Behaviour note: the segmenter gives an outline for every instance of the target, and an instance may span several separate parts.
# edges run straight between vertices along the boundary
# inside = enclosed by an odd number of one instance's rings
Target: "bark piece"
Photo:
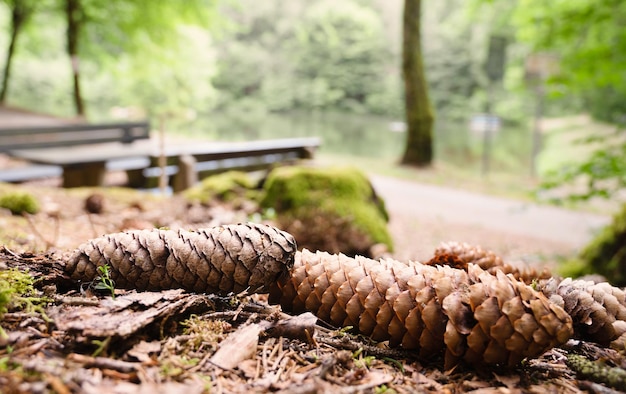
[[[69,306],[65,305],[55,306],[48,310],[48,314],[54,321],[59,330],[76,334],[76,340],[89,342],[93,338],[113,337],[118,338],[128,338],[147,326],[162,322],[168,319],[209,308],[211,304],[209,299],[205,296],[185,293],[181,290],[169,290],[155,293],[151,292],[131,293],[119,296],[114,299],[109,298],[103,299],[99,306]]]
[[[232,369],[236,367],[243,361],[251,358],[256,354],[259,336],[262,331],[261,326],[257,324],[251,324],[246,326],[242,326],[232,333],[221,343],[219,348],[211,358],[211,363],[223,369]]]
[[[117,287],[151,291],[180,288],[190,291],[223,294],[247,290],[251,293],[267,289],[271,283],[288,274],[296,248],[295,240],[291,235],[269,226],[250,223],[215,227],[196,231],[172,230],[140,230],[109,234],[92,240],[80,246],[68,259],[65,270],[73,280],[92,281],[98,276],[97,266],[106,265],[110,266],[110,274]]]
[[[308,310],[316,314],[319,318],[337,326],[353,326],[361,333],[378,341],[389,340],[390,345],[417,350],[422,358],[445,353],[446,366],[451,367],[462,359],[472,363],[514,365],[526,357],[536,357],[548,349],[563,343],[572,335],[572,320],[565,311],[525,284],[500,272],[493,276],[472,263],[466,271],[449,267],[424,265],[417,263],[410,265],[391,260],[374,261],[363,257],[350,258],[344,255],[332,255],[321,252],[314,253],[304,250],[296,254],[295,263],[290,279],[270,289],[270,302],[279,302],[285,311],[298,313]]]

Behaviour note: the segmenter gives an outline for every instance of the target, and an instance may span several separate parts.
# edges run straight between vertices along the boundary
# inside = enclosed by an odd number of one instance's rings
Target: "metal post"
[[[486,177],[490,170],[490,165],[492,130],[491,118],[493,117],[492,110],[493,83],[490,79],[487,86],[487,98],[485,108],[487,119],[484,123],[483,143],[482,162],[482,166],[481,171],[482,175]]]
[[[544,104],[544,84],[541,78],[534,89],[536,101],[532,139],[532,147],[530,169],[530,173],[531,177],[535,177],[537,173],[536,163],[537,157],[541,149],[542,136],[541,135],[541,122],[543,114]]]
[[[162,195],[166,194],[167,183],[168,179],[166,172],[166,166],[165,143],[165,119],[166,115],[162,114],[159,118],[160,123],[159,132],[159,166],[160,170],[159,183],[159,189]]]

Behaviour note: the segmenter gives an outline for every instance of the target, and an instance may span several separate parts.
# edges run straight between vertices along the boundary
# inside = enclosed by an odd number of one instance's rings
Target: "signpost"
[[[507,40],[505,37],[492,35],[489,41],[488,55],[485,66],[485,71],[488,78],[487,97],[485,108],[487,119],[497,118],[492,113],[493,90],[496,83],[502,80],[504,73],[504,68],[506,61],[506,52]],[[495,131],[489,122],[485,122],[484,128],[483,141],[482,170],[482,175],[486,176],[490,169],[491,143],[492,135]]]
[[[530,55],[526,60],[525,65],[525,79],[528,85],[534,90],[535,96],[535,104],[534,123],[532,135],[532,146],[530,168],[530,173],[532,177],[536,176],[536,160],[541,148],[541,120],[543,116],[545,89],[544,87],[546,79],[558,71],[558,64],[556,56],[549,53],[541,52]]]

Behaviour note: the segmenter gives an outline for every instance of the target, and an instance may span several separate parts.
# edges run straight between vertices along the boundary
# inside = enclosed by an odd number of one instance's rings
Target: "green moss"
[[[569,270],[574,274],[587,274],[596,273],[602,275],[615,285],[620,286],[626,285],[626,205],[615,215],[611,224],[603,229],[580,253],[578,261],[567,263],[571,266]]]
[[[39,204],[35,197],[28,193],[24,192],[12,192],[2,195],[0,198],[0,207],[10,210],[14,214],[18,215],[26,213],[33,214],[39,212]]]
[[[558,269],[558,273],[563,277],[570,277],[574,278],[586,275],[594,274],[592,268],[584,261],[579,258],[574,258],[561,263]]]
[[[243,196],[247,196],[249,191],[255,188],[255,184],[247,173],[239,171],[231,171],[207,177],[199,184],[185,191],[183,195],[189,200],[206,204],[215,199],[228,202]]]
[[[30,312],[35,311],[43,313],[43,309],[40,304],[47,302],[48,300],[42,297],[35,296],[34,281],[32,277],[26,272],[14,269],[0,271],[0,317],[5,313],[13,309],[25,309]],[[6,336],[4,331],[0,326],[0,336]]]
[[[392,250],[392,241],[387,229],[388,216],[383,201],[376,195],[367,177],[357,169],[348,167],[336,168],[319,168],[290,166],[277,168],[270,173],[264,185],[265,194],[261,201],[261,206],[267,208],[274,208],[279,216],[285,216],[295,220],[302,218],[312,219],[318,213],[322,215],[329,214],[346,220],[370,238],[372,243],[384,243]]]
[[[567,355],[567,364],[582,378],[605,384],[619,390],[626,390],[626,370],[618,367],[611,367],[601,362],[595,362],[589,360],[583,356],[574,354]]]

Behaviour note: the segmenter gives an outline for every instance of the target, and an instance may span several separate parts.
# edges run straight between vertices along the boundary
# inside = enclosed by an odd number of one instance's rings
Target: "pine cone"
[[[363,257],[350,258],[344,255],[332,255],[321,252],[314,253],[304,250],[296,255],[291,277],[270,289],[270,302],[279,302],[285,311],[298,313],[308,310],[316,314],[319,318],[337,326],[353,326],[357,331],[378,341],[389,340],[390,345],[417,350],[422,358],[444,353],[446,368],[453,366],[461,359],[471,363],[515,365],[524,358],[538,356],[548,349],[565,342],[572,334],[572,319],[559,307],[551,303],[542,295],[523,283],[500,272],[493,276],[474,264],[467,265],[468,271],[442,266],[430,266],[417,263],[407,265],[391,260],[374,261]]]
[[[182,288],[190,291],[222,294],[247,290],[252,293],[266,289],[281,276],[287,276],[293,262],[296,246],[294,238],[289,234],[269,226],[248,223],[210,228],[195,232],[152,229],[132,231],[110,234],[92,240],[80,246],[70,257],[65,269],[69,276],[75,280],[92,281],[98,274],[97,267],[106,264],[110,267],[111,278],[115,281],[117,287],[141,290],[161,290],[175,288]]]
[[[496,271],[500,271],[506,274],[511,274],[517,279],[521,280],[526,283],[530,283],[534,280],[539,279],[547,279],[551,277],[550,271],[544,270],[540,273],[535,269],[524,265],[520,266],[516,266],[506,263],[498,256],[494,252],[484,249],[479,246],[465,243],[453,242],[444,242],[434,251],[434,257],[424,264],[431,265],[449,265],[456,268],[467,269],[467,264],[475,264],[490,273],[495,275]]]
[[[563,280],[552,279],[538,283],[538,288],[553,302],[563,307],[566,312],[573,318],[575,334],[577,338],[594,341],[602,345],[607,345],[626,333],[626,293],[622,289],[612,286],[606,282],[598,283],[582,280],[574,280],[568,278]],[[624,347],[623,343],[615,345],[619,347]]]

